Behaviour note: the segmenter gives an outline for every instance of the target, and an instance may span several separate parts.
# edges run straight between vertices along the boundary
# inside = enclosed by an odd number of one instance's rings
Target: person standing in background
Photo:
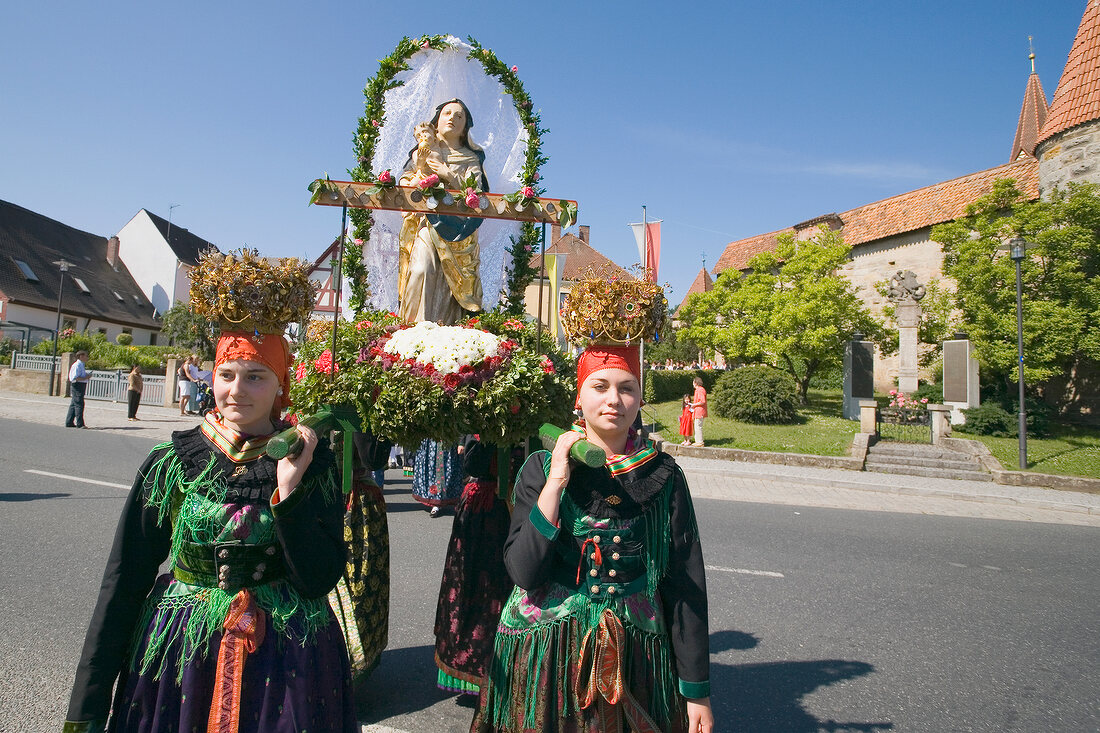
[[[694,422],[694,446],[703,446],[703,421],[707,416],[707,394],[700,377],[695,377],[693,381],[694,388],[694,392],[692,400],[692,406]]]
[[[86,428],[84,417],[84,402],[87,384],[90,380],[90,375],[86,368],[85,363],[89,356],[87,351],[82,350],[75,353],[76,360],[70,368],[68,377],[71,387],[71,400],[66,416],[65,427]]]
[[[184,358],[177,370],[177,379],[179,398],[179,410],[181,415],[186,414],[187,406],[194,388],[188,372],[188,368],[190,361],[190,356]]]
[[[134,364],[128,376],[128,421],[138,421],[136,414],[141,398],[143,390],[143,379],[140,368],[138,364]]]

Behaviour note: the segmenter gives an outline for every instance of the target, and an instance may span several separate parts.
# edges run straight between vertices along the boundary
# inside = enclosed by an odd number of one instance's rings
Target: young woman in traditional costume
[[[475,435],[464,441],[463,467],[470,478],[457,505],[443,570],[435,620],[435,661],[438,668],[437,686],[446,691],[477,695],[487,671],[500,614],[513,586],[504,565],[503,548],[509,532],[509,508],[498,492],[499,468],[499,453],[496,445],[480,441]],[[510,461],[505,475],[514,474],[515,466]]]
[[[584,419],[559,438],[552,452],[538,451],[524,464],[515,486],[515,503],[504,559],[516,586],[502,612],[488,678],[471,731],[571,731],[593,733],[620,731],[678,733],[714,730],[709,697],[709,643],[704,565],[694,512],[684,475],[670,456],[658,451],[631,428],[641,404],[638,346],[591,345],[578,358],[578,405]],[[659,323],[665,301],[634,282],[574,287],[562,318],[572,334],[604,334],[621,343],[647,318]],[[594,468],[570,462],[569,449],[581,438],[606,451],[607,464]],[[623,327],[597,325],[618,318]],[[590,294],[594,302],[578,302]]]
[[[331,450],[309,427],[297,428],[304,447],[299,455],[275,462],[263,453],[269,437],[286,425],[277,417],[288,404],[289,351],[279,323],[235,321],[238,331],[223,330],[217,349],[213,386],[218,410],[193,429],[174,433],[171,440],[155,447],[140,469],[124,507],[78,667],[64,731],[103,731],[110,713],[109,731],[213,731],[224,732],[357,731],[346,647],[326,597],[344,571],[343,508]],[[261,312],[267,305],[278,319],[288,310],[263,298],[287,289],[286,266],[279,266],[273,287],[255,286],[260,302],[241,305]],[[302,268],[300,279],[289,282],[308,291],[295,299],[311,305],[310,286]],[[167,559],[170,571],[157,578],[159,565]],[[226,258],[226,267],[240,270],[242,263]],[[262,274],[267,266],[245,257]],[[193,273],[192,300],[194,305],[197,281]]]

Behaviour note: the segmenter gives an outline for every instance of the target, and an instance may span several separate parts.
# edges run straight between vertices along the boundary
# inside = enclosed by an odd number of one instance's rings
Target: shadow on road
[[[437,668],[434,662],[434,645],[384,650],[378,666],[365,681],[355,689],[358,719],[362,723],[372,723],[423,710],[446,698],[456,696],[438,689],[434,684],[437,674]]]
[[[23,502],[44,499],[66,498],[72,495],[68,493],[20,493],[14,492],[12,493],[0,493],[0,502]]]
[[[840,681],[870,674],[875,668],[866,662],[839,660],[810,661],[736,665],[711,663],[712,703],[716,719],[723,722],[722,729],[753,731],[757,733],[812,733],[842,731],[880,731],[893,729],[893,722],[841,722],[830,719],[822,720],[803,709],[800,700],[817,689]],[[718,632],[724,634],[741,632]]]

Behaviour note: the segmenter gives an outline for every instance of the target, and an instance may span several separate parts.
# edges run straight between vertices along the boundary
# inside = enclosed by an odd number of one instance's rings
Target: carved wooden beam
[[[540,199],[541,211],[531,204],[512,203],[505,200],[504,194],[490,193],[479,193],[479,203],[476,209],[466,205],[463,192],[449,190],[442,199],[427,197],[417,187],[397,186],[368,194],[369,189],[377,188],[377,184],[341,181],[317,181],[323,189],[313,202],[318,205],[427,213],[465,217],[490,218],[553,224],[561,223],[564,213],[566,221],[576,222],[576,201],[564,200],[573,211],[565,212],[559,200]]]

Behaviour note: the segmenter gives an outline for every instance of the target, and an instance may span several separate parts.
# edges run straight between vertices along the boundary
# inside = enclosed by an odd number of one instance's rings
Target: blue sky
[[[307,206],[306,183],[325,172],[339,179],[353,162],[350,141],[363,105],[362,88],[403,35],[434,33],[473,36],[518,70],[547,128],[543,180],[549,196],[577,199],[594,247],[624,266],[638,259],[628,222],[639,220],[642,206],[664,222],[661,280],[671,285],[670,302],[678,303],[705,260],[710,270],[728,242],[1007,162],[1028,74],[1028,35],[1034,36],[1037,68],[1049,101],[1055,90],[1085,5],[1084,0],[1054,0],[1044,3],[997,0],[718,2],[579,2],[391,3],[318,0],[312,3],[4,3],[0,24],[0,197],[97,235],[112,236],[142,207],[166,218],[173,203],[173,221],[226,250],[246,245],[270,255],[316,257],[339,231],[339,210]]]

